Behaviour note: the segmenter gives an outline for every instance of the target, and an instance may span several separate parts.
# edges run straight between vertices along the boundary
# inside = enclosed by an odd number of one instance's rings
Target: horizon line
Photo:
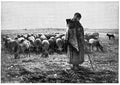
[[[57,28],[25,28],[19,29],[15,28],[11,29],[2,29],[1,27],[1,30],[30,30],[33,29],[31,30],[36,29],[42,29],[40,30],[47,29],[67,29],[65,27],[61,28],[55,27]],[[105,29],[109,29],[107,30],[114,29],[120,29],[118,28],[83,28],[89,30],[89,29],[93,30],[91,29],[97,29],[95,30],[100,29],[98,30],[102,29],[100,30]]]

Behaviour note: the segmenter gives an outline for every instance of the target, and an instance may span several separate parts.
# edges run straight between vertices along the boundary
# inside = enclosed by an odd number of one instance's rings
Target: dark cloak
[[[66,19],[68,27],[68,29],[66,33],[66,40],[68,41],[67,50],[67,54],[69,58],[69,63],[72,64],[76,65],[81,64],[84,62],[84,30],[80,22],[78,21],[74,21],[71,19]]]

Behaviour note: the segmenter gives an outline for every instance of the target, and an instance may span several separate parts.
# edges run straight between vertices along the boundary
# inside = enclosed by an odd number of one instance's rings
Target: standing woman
[[[68,28],[67,32],[66,33],[66,40],[68,45],[67,46],[67,55],[69,58],[69,63],[73,65],[73,70],[77,70],[79,66],[80,63],[81,65],[84,61],[84,30],[80,22],[79,21],[81,18],[81,14],[79,13],[75,13],[73,18],[71,19],[66,19],[67,24]]]

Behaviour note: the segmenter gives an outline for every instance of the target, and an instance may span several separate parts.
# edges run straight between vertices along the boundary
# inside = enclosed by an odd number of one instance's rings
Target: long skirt
[[[69,63],[75,65],[82,64],[84,61],[84,55],[80,55],[80,52],[75,49],[72,45],[68,45],[67,50],[67,56],[69,57],[68,60],[69,58]]]

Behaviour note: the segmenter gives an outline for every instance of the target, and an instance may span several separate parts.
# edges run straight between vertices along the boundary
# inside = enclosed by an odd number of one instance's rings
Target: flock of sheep
[[[30,34],[26,33],[28,34],[21,34],[21,35],[19,34],[13,39],[6,35],[3,35],[2,38],[5,47],[9,52],[14,53],[15,60],[16,58],[20,58],[20,53],[26,54],[26,52],[29,57],[30,55],[30,53],[35,52],[36,54],[40,54],[41,52],[41,57],[48,57],[50,53],[51,54],[55,52],[60,53],[66,52],[67,50],[67,43],[65,41],[65,34],[56,33],[46,34],[38,33],[40,34]],[[96,47],[98,51],[99,49],[102,51],[103,51],[103,47],[100,43],[99,38],[99,33],[93,33],[89,34],[87,32],[84,36],[85,46],[84,45],[85,49],[84,47],[85,50],[93,51],[93,48]]]

